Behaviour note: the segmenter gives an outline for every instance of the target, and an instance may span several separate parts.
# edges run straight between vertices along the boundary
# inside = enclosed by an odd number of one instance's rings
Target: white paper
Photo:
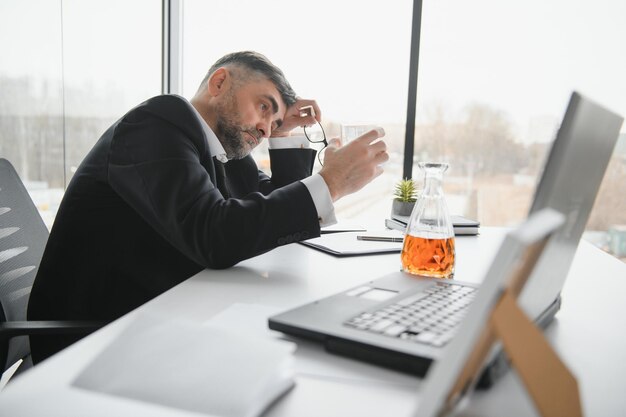
[[[273,315],[280,313],[284,310],[276,307],[258,304],[242,303],[234,303],[234,304],[218,313],[205,323],[204,325],[230,329],[235,332],[273,339],[279,338],[282,333],[269,329],[268,324],[268,318]]]
[[[415,378],[406,374],[399,376],[397,372],[326,352],[322,344],[297,338],[298,347],[295,356],[294,372],[299,376],[310,376],[328,379],[378,384],[383,383],[415,385]],[[285,310],[286,309],[257,304],[236,303],[222,311],[206,322],[206,325],[231,329],[238,332],[271,339],[284,338],[290,339],[290,337],[269,329],[268,324],[268,318]]]
[[[169,320],[156,316],[144,314],[138,316],[113,342],[86,367],[72,384],[77,387],[216,416],[249,417],[259,415],[269,404],[293,385],[292,355],[296,345],[287,342],[238,334],[219,327]]]

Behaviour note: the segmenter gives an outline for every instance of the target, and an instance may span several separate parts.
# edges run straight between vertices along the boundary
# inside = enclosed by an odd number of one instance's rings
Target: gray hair
[[[235,73],[235,82],[246,80],[251,73],[258,75],[263,76],[272,82],[276,87],[287,107],[289,107],[295,103],[297,99],[296,93],[290,85],[282,71],[271,62],[268,58],[261,54],[253,51],[242,51],[228,54],[224,56],[214,63],[208,71],[200,86],[201,88],[205,86],[209,78],[218,68],[228,66],[243,69],[248,74]]]

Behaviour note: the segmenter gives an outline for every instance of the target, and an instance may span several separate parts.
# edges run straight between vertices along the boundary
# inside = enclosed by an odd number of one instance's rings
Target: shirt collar
[[[221,143],[213,131],[204,119],[193,105],[191,105],[192,109],[193,109],[196,116],[200,122],[203,130],[207,139],[208,144],[211,155],[215,157],[219,161],[223,163],[229,162],[226,153]]]

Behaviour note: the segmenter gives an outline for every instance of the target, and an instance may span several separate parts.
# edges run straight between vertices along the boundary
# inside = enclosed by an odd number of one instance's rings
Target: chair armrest
[[[85,321],[13,321],[11,322],[4,322],[0,323],[0,340],[5,340],[13,337],[27,335],[54,335],[77,334],[88,334],[104,326],[107,322]]]

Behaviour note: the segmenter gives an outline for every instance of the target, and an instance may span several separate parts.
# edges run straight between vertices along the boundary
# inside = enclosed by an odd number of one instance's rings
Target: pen
[[[403,242],[403,237],[393,237],[375,236],[357,235],[357,240],[370,241],[392,242]]]

